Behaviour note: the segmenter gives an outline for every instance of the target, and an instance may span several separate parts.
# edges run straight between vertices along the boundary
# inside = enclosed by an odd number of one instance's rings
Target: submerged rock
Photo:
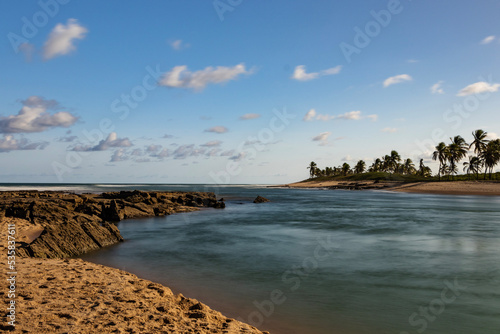
[[[258,203],[256,204],[261,203],[270,202],[270,200],[259,195],[260,196],[257,196],[255,200],[254,199],[253,203]]]

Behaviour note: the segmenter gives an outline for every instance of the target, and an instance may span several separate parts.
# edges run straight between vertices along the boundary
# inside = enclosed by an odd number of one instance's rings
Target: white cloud
[[[325,146],[328,145],[328,138],[331,134],[331,132],[323,132],[318,135],[312,138],[312,141],[316,141],[321,143],[320,144],[321,146]]]
[[[96,146],[87,146],[77,145],[71,150],[76,151],[102,151],[106,150],[110,148],[121,147],[129,147],[133,145],[128,138],[118,138],[116,132],[111,132],[105,140],[101,140]]]
[[[412,59],[408,59],[407,62],[410,63],[418,63],[419,61],[420,60]]]
[[[228,132],[228,129],[226,127],[222,126],[215,126],[205,130],[205,132],[209,132],[218,133],[220,134]]]
[[[176,40],[169,43],[172,48],[177,51],[190,47],[190,44],[186,43],[179,39],[180,40]]]
[[[382,132],[393,133],[397,132],[398,130],[397,128],[393,128],[387,127],[381,130]]]
[[[217,66],[216,68],[212,67],[206,67],[205,69],[193,72],[190,72],[185,65],[179,66],[175,66],[171,71],[164,74],[158,84],[169,87],[193,89],[199,91],[204,89],[209,84],[219,84],[227,82],[231,80],[236,80],[241,75],[246,74],[248,75],[252,73],[252,70],[246,70],[245,65],[242,63],[232,67]]]
[[[438,82],[431,86],[430,89],[432,94],[444,94],[444,91],[441,86],[442,85],[444,81],[438,81]]]
[[[348,156],[342,158],[341,161],[346,162],[352,161],[353,159],[350,155],[346,155]]]
[[[58,107],[58,102],[54,100],[46,100],[42,97],[36,96],[32,96],[21,102],[23,106],[17,115],[13,115],[5,117],[0,117],[0,133],[24,133],[41,132],[56,127],[68,127],[74,124],[79,119],[68,112],[58,112],[51,114],[46,111],[49,109],[53,109]]]
[[[318,114],[314,109],[310,109],[303,118],[303,121],[313,121],[311,120],[327,121],[335,119],[352,120],[360,120],[366,118],[368,118],[375,122],[378,118],[378,115],[374,114],[365,116],[363,116],[361,111],[351,111],[337,116],[333,115],[325,114]]]
[[[291,77],[292,79],[302,81],[306,81],[318,78],[320,76],[334,75],[340,73],[342,67],[343,66],[339,65],[335,67],[323,70],[319,72],[316,72],[308,73],[307,74],[305,65],[300,65],[295,67],[294,72]]]
[[[383,83],[383,87],[387,87],[391,85],[401,83],[407,81],[411,81],[412,79],[412,77],[410,75],[406,74],[400,74],[402,75],[398,75],[391,77],[387,78]]]
[[[115,150],[111,157],[110,162],[116,162],[128,160],[128,158],[125,154],[123,149],[117,149],[119,150]]]
[[[85,27],[79,25],[76,19],[69,19],[66,25],[62,24],[57,24],[55,28],[51,32],[48,39],[44,45],[44,59],[50,59],[54,57],[67,54],[77,48],[74,45],[74,41],[77,39],[83,39],[88,31]]]
[[[248,120],[255,119],[261,117],[261,115],[256,113],[248,113],[243,115],[238,119],[243,120]]]
[[[336,117],[339,119],[352,120],[359,120],[362,118],[361,113],[361,111],[350,111]]]
[[[492,132],[488,132],[487,135],[487,139],[490,140],[500,139],[500,136],[497,134]]]
[[[7,152],[15,150],[34,150],[38,149],[42,150],[49,145],[47,142],[30,143],[27,139],[23,138],[19,140],[15,139],[12,135],[4,135],[2,139],[0,139],[0,153]]]
[[[34,45],[27,42],[25,42],[21,44],[18,49],[25,54],[26,60],[26,61],[30,61],[32,60],[32,56],[35,50],[35,49]]]
[[[169,139],[174,138],[174,136],[169,134],[164,134],[166,135],[162,136],[162,138]]]
[[[492,35],[490,36],[488,36],[481,41],[480,44],[488,44],[492,42],[496,39],[496,36]]]
[[[478,82],[473,84],[469,85],[458,92],[457,96],[465,96],[474,94],[478,94],[486,92],[496,92],[500,88],[500,84],[490,84],[486,82]]]
[[[213,140],[215,141],[210,141],[206,143],[201,145],[201,146],[206,147],[219,147],[222,143],[222,142],[218,140]]]
[[[316,113],[315,109],[310,109],[306,114],[303,119],[303,121],[309,121],[313,120],[316,115]]]

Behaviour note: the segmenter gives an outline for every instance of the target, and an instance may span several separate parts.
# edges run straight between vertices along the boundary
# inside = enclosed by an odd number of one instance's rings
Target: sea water
[[[362,334],[395,333],[484,334],[500,332],[500,197],[454,196],[361,191],[285,189],[250,186],[215,187],[199,185],[32,185],[36,188],[71,190],[77,192],[95,192],[138,189],[145,190],[210,190],[226,200],[227,208],[222,210],[210,209],[155,218],[127,220],[117,223],[125,242],[82,256],[86,260],[129,271],[141,277],[161,283],[188,297],[196,298],[228,316],[241,320],[273,333],[301,333],[314,334],[333,333]],[[257,195],[269,198],[272,202],[260,204],[251,203]],[[3,185],[1,190],[26,189],[27,185]]]

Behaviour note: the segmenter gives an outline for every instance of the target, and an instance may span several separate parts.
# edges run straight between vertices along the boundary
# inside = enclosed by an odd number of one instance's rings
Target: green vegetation
[[[394,150],[388,155],[376,159],[367,170],[365,161],[359,160],[353,168],[347,163],[337,167],[326,167],[322,169],[318,168],[316,163],[312,161],[307,168],[310,174],[310,180],[320,181],[335,180],[350,180],[354,181],[365,180],[388,180],[409,182],[426,181],[440,181],[444,175],[447,180],[480,180],[480,175],[484,169],[484,179],[499,180],[500,173],[493,173],[494,167],[500,163],[500,139],[487,140],[487,133],[482,130],[477,130],[472,133],[473,141],[469,144],[460,136],[453,137],[448,145],[442,141],[436,146],[431,158],[440,163],[437,175],[433,177],[431,168],[424,164],[424,159],[419,160],[418,169],[410,158],[402,159],[398,152]],[[468,160],[462,164],[465,175],[458,175],[459,163],[468,156]],[[476,155],[467,155],[471,153]]]

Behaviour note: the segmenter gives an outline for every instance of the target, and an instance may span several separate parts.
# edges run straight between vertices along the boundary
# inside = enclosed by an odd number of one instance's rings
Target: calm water
[[[500,197],[445,196],[372,192],[277,189],[241,186],[219,189],[218,194],[226,199],[227,208],[223,210],[207,209],[199,212],[147,219],[121,221],[119,227],[126,242],[82,257],[87,260],[127,270],[145,278],[165,284],[175,291],[200,300],[229,316],[243,320],[273,333],[345,333],[349,334],[372,333],[482,333],[500,333]],[[102,186],[67,186],[82,191],[103,191],[119,189],[152,189],[205,190],[202,186]],[[269,198],[273,202],[257,205],[250,203],[258,194]]]

